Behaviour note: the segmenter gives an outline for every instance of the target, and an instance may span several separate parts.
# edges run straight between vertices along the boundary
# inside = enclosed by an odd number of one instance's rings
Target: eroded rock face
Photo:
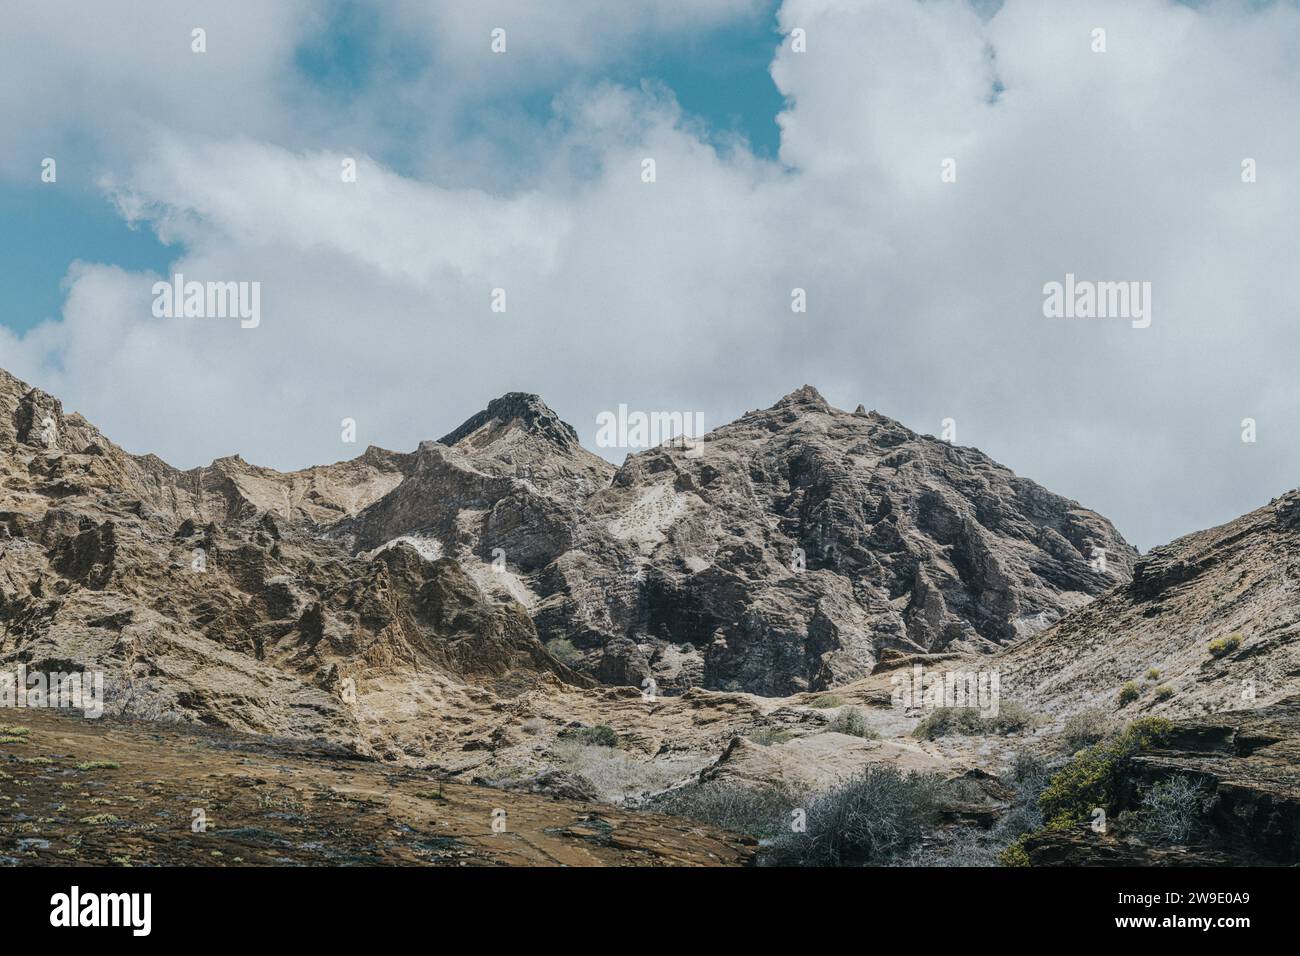
[[[534,395],[509,393],[445,437],[404,455],[373,448],[351,461],[284,474],[231,457],[182,473],[153,456],[130,456],[52,398],[0,373],[0,659],[91,659],[111,672],[145,674],[163,709],[241,728],[360,738],[358,713],[343,698],[383,684],[389,700],[427,695],[443,706],[476,682],[605,682],[674,695],[695,686],[778,695],[837,685],[869,674],[882,654],[990,651],[1046,625],[1129,575],[1133,552],[1103,518],[1010,473],[978,452],[923,437],[876,413],[838,411],[808,387],[714,432],[697,448],[665,446],[631,456],[620,469],[580,448],[575,431]],[[541,647],[559,637],[577,648],[562,664]],[[1109,555],[1105,572],[1093,565],[1097,548]],[[48,443],[36,426],[54,426]]]
[[[1012,474],[982,454],[919,435],[876,413],[838,411],[809,386],[708,435],[702,444],[688,449],[671,443],[630,457],[617,470],[579,448],[571,430],[534,396],[506,395],[437,444],[422,445],[416,471],[387,496],[335,528],[360,553],[404,535],[430,537],[488,589],[511,594],[528,606],[543,640],[565,638],[583,652],[579,667],[606,682],[640,684],[649,679],[670,694],[693,684],[777,695],[827,687],[869,674],[882,650],[987,652],[1037,631],[1129,577],[1135,553],[1102,517]]]
[[[130,456],[44,394],[0,372],[0,667],[22,662],[32,670],[98,669],[106,675],[109,712],[195,721],[261,733],[330,739],[365,753],[391,757],[406,748],[420,753],[456,731],[450,726],[392,737],[386,716],[394,706],[455,708],[475,682],[590,684],[546,653],[525,610],[516,603],[489,600],[458,565],[401,543],[372,556],[355,557],[324,532],[388,494],[420,466],[417,457],[371,448],[356,460],[285,475],[228,458],[181,473],[153,456]]]

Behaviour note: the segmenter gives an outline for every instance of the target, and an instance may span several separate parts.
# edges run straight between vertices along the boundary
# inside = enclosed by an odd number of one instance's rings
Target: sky
[[[843,409],[863,404],[930,435],[954,422],[956,440],[1105,515],[1141,549],[1234,518],[1295,486],[1300,472],[1300,401],[1296,215],[1300,178],[1300,10],[1294,2],[1132,0],[1060,4],[1026,0],[650,0],[634,5],[582,0],[183,2],[43,2],[0,10],[0,368],[56,394],[126,448],[191,468],[230,453],[283,470],[352,457],[368,444],[403,450],[447,432],[505,391],[536,391],[595,449],[598,414],[619,408],[700,413],[713,428],[809,383]],[[260,321],[155,316],[153,284],[176,273],[196,281],[260,283]],[[1067,277],[1150,288],[1150,318],[1045,316],[1044,287]],[[357,421],[357,446],[342,441],[342,419]]]

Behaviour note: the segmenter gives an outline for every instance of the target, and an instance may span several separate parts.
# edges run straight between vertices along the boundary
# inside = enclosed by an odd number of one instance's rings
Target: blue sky
[[[83,167],[76,154],[60,153],[57,189],[40,182],[36,173],[26,182],[0,178],[0,287],[6,292],[0,323],[18,333],[59,315],[63,300],[62,281],[70,263],[80,260],[164,273],[181,249],[164,245],[147,225],[129,226],[94,183],[95,156]],[[784,102],[767,70],[780,39],[776,29],[777,0],[767,0],[765,8],[736,22],[671,38],[671,42],[640,41],[621,60],[588,77],[570,76],[565,82],[596,79],[635,87],[647,80],[669,88],[684,111],[704,122],[717,143],[738,133],[757,156],[774,159],[780,143],[775,118]],[[380,10],[370,2],[333,1],[321,29],[299,44],[291,67],[316,103],[346,105],[374,93],[378,84],[415,77],[433,64],[418,42],[382,30]],[[394,134],[388,149],[378,149],[378,158],[400,173],[413,173],[411,157],[402,147],[405,132],[419,125],[418,108],[396,106],[379,120]],[[541,126],[551,118],[554,89],[544,88],[489,104],[496,115],[520,113]],[[479,110],[462,119],[461,131],[472,136]],[[370,107],[384,98],[367,99]]]
[[[173,251],[162,244],[148,227],[129,228],[108,199],[88,183],[76,182],[76,169],[70,164],[59,166],[57,188],[41,183],[0,182],[0,287],[6,291],[0,323],[20,332],[48,319],[58,319],[63,301],[62,280],[74,260],[115,264],[133,270],[164,271]]]

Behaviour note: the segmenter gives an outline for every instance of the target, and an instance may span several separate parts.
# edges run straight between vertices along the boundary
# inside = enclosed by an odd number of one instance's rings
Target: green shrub
[[[794,737],[792,732],[783,728],[762,727],[752,730],[748,738],[752,742],[763,746],[767,746],[785,743]]]
[[[557,638],[552,640],[545,645],[547,652],[554,658],[562,663],[571,666],[575,665],[583,659],[583,654],[566,638]]]
[[[76,769],[80,771],[91,771],[99,769],[120,769],[120,764],[116,761],[96,760],[94,761],[88,761],[78,764]]]
[[[1222,657],[1236,650],[1242,644],[1242,635],[1239,633],[1234,633],[1224,638],[1217,638],[1209,642],[1208,648],[1211,655],[1216,658]]]
[[[841,708],[828,725],[828,731],[869,739],[876,739],[880,734],[868,726],[864,713],[858,708],[847,706]]]
[[[920,844],[925,834],[940,816],[943,782],[934,774],[904,774],[892,766],[869,766],[858,774],[807,801],[804,832],[786,832],[772,842],[767,861],[781,865],[824,866],[889,864]]]
[[[92,825],[99,825],[110,824],[119,822],[119,818],[115,815],[107,813],[101,813],[80,818],[79,822],[83,824]]]
[[[618,744],[618,735],[612,728],[606,725],[598,725],[593,727],[569,728],[561,732],[560,737],[572,740],[582,744],[615,748]]]
[[[1004,735],[1031,729],[1039,719],[1022,706],[1013,702],[1004,702],[999,706],[997,715],[984,716],[980,708],[968,707],[945,707],[937,708],[924,718],[913,731],[913,735],[925,739],[932,739],[947,736]]]
[[[1108,712],[1097,708],[1082,711],[1068,718],[1063,728],[1061,742],[1062,750],[1067,754],[1072,754],[1105,738],[1113,729],[1113,724]]]
[[[1175,692],[1173,688],[1166,684],[1156,688],[1155,693],[1155,699],[1158,701],[1168,700],[1174,696]]]
[[[1011,867],[1026,867],[1030,866],[1029,858],[1023,846],[1025,836],[1021,836],[1005,847],[997,857],[999,863],[1004,866]]]
[[[1166,737],[1172,731],[1173,723],[1162,718],[1146,717],[1134,721],[1123,733],[1111,739],[1091,746],[1075,755],[1050,781],[1039,799],[1039,805],[1049,828],[1069,827],[1090,818],[1094,808],[1101,807],[1109,811],[1114,808],[1122,775],[1134,755]]]
[[[1119,693],[1118,700],[1119,707],[1123,707],[1137,700],[1141,695],[1141,689],[1135,681],[1130,681],[1123,685]]]

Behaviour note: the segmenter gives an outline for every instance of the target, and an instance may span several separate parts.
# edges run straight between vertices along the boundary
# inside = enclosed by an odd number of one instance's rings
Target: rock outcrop
[[[1074,830],[1043,831],[1026,841],[1025,849],[1031,865],[1293,865],[1300,856],[1300,697],[1291,697],[1268,706],[1222,714],[1211,719],[1179,722],[1163,745],[1135,756],[1119,790],[1119,812],[1137,810],[1142,794],[1153,785],[1177,776],[1202,787],[1207,803],[1186,845],[1161,845],[1121,827],[1116,832],[1101,836],[1084,825]]]
[[[416,470],[388,495],[332,530],[360,554],[405,536],[430,541],[440,554],[454,556],[487,589],[519,599],[530,610],[542,640],[570,640],[581,655],[575,666],[604,682],[640,685],[650,680],[669,694],[696,685],[778,695],[828,687],[869,674],[882,652],[991,651],[1043,628],[1106,589],[1127,582],[1136,553],[1102,517],[1012,474],[979,452],[916,434],[878,413],[834,410],[813,388],[803,387],[766,410],[755,411],[687,446],[676,441],[633,455],[617,470],[581,449],[573,432],[534,396],[506,395],[437,444],[421,445]]]
[[[989,652],[1040,629],[1129,576],[1134,553],[1103,518],[1016,476],[979,453],[916,434],[876,412],[842,413],[808,386],[685,447],[671,443],[633,455],[619,468],[582,449],[575,432],[537,397],[515,392],[494,401],[458,429],[405,455],[371,447],[357,459],[285,474],[229,457],[183,472],[151,455],[129,455],[52,397],[0,372],[0,661],[82,660],[108,671],[120,687],[148,687],[156,710],[242,729],[363,740],[376,737],[375,721],[349,703],[354,693],[446,701],[485,681],[630,684],[673,695],[696,686],[778,695],[833,686],[870,674],[881,655]],[[542,645],[560,638],[572,646],[561,662]]]

